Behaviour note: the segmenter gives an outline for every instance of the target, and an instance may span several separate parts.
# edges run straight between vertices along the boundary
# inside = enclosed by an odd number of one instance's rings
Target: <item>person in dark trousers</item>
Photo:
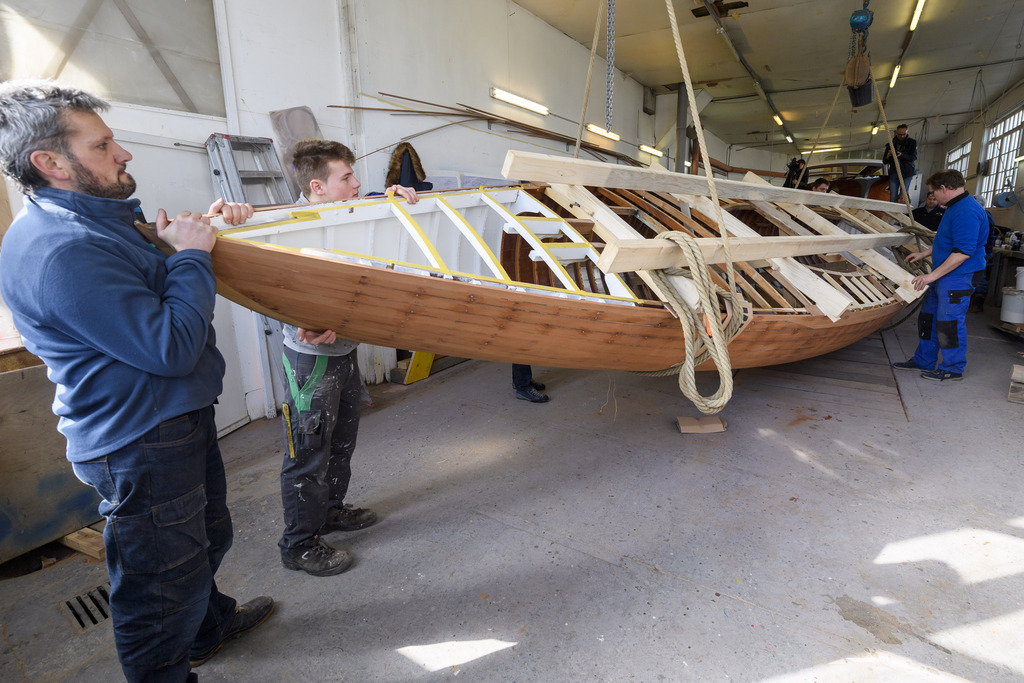
[[[281,488],[285,529],[279,542],[283,566],[319,577],[340,574],[353,564],[349,553],[326,544],[321,535],[335,531],[356,531],[376,523],[377,513],[345,503],[351,477],[351,460],[355,449],[360,416],[360,398],[364,387],[357,363],[356,342],[338,338],[334,330],[312,331],[285,324],[282,366],[288,393],[286,420],[287,443],[281,473]],[[360,185],[353,172],[354,153],[342,143],[312,139],[296,144],[293,165],[303,191],[299,203],[318,203],[358,198]],[[413,189],[396,185],[388,188],[415,204],[419,199]]]
[[[541,393],[545,388],[544,384],[534,381],[532,374],[532,366],[525,364],[512,364],[512,381],[516,394],[517,399],[529,401],[535,403],[544,403],[549,401],[548,395]]]
[[[957,170],[945,170],[934,174],[927,180],[928,189],[946,209],[931,248],[910,255],[905,259],[908,263],[932,256],[932,272],[914,277],[913,283],[916,290],[927,288],[918,318],[919,343],[913,357],[907,361],[894,363],[892,367],[902,370],[921,370],[921,378],[939,381],[960,381],[966,362],[966,315],[973,290],[972,282],[976,272],[985,268],[985,246],[989,236],[989,220],[986,212],[976,199],[967,192],[963,176]]]
[[[913,218],[916,222],[933,231],[937,230],[945,209],[940,205],[933,192],[928,192],[923,206],[917,208],[912,212]]]
[[[892,147],[896,150],[895,161],[890,147],[887,145],[883,157],[883,163],[889,168],[890,201],[896,202],[899,198],[901,192],[897,170],[897,163],[905,185],[909,188],[911,179],[917,172],[915,163],[918,155],[916,139],[909,137],[907,124],[900,124],[896,129]]]
[[[228,639],[241,636],[266,620],[275,606],[268,596],[242,604],[219,591],[214,577],[232,542],[232,524],[226,501],[226,482],[212,406],[221,392],[225,363],[216,346],[212,324],[216,286],[210,256],[217,233],[203,213],[184,211],[170,221],[162,208],[156,215],[156,232],[176,252],[168,257],[142,237],[133,224],[142,218],[139,199],[130,199],[137,185],[126,169],[133,156],[119,145],[100,115],[108,103],[85,92],[50,81],[10,81],[0,86],[0,166],[26,193],[25,206],[4,237],[0,261],[0,288],[27,349],[45,361],[49,377],[57,386],[53,407],[76,476],[99,492],[110,587],[109,602],[117,653],[127,681],[196,681],[190,669],[210,659]],[[252,216],[252,206],[218,201],[209,209],[234,226]]]

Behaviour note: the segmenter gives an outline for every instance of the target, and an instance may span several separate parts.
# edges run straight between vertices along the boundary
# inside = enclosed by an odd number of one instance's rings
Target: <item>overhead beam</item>
[[[733,237],[729,239],[729,248],[733,261],[747,261],[821,254],[828,254],[902,245],[913,240],[914,236],[904,233],[891,233],[882,235],[844,235],[757,237]],[[616,273],[679,267],[685,267],[689,264],[682,248],[675,243],[664,239],[631,239],[609,241],[596,264],[605,273]],[[695,238],[707,264],[726,263],[726,257],[722,240],[717,238]]]
[[[574,185],[667,192],[678,194],[709,196],[710,192],[709,182],[704,177],[620,165],[512,150],[508,152],[501,172],[506,179]],[[907,214],[907,206],[889,202],[828,193],[822,193],[730,180],[715,180],[718,197],[727,198],[875,210]]]

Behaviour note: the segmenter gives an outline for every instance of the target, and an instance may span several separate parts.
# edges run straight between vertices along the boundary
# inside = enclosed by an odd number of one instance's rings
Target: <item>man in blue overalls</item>
[[[915,289],[920,290],[932,285],[925,294],[918,320],[920,341],[912,359],[892,364],[895,369],[910,370],[920,369],[922,378],[938,381],[960,381],[966,361],[966,330],[965,319],[973,288],[972,281],[976,272],[985,268],[985,246],[989,230],[988,218],[983,207],[967,192],[962,174],[955,170],[943,170],[932,175],[927,181],[928,189],[945,209],[931,248],[908,256],[906,261],[910,263],[932,256],[933,270],[929,273],[917,276],[913,281]]]

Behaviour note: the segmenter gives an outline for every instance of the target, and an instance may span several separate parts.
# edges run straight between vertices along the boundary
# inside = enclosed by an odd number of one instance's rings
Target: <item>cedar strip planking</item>
[[[683,335],[679,323],[664,309],[561,299],[541,294],[510,291],[301,254],[269,245],[221,237],[212,253],[220,293],[239,304],[278,319],[312,329],[333,329],[341,336],[361,342],[498,362],[515,362],[559,367],[628,370],[657,370],[683,361]],[[754,314],[749,326],[729,345],[734,368],[796,361],[839,349],[883,326],[903,308],[895,302],[878,308],[849,312],[836,324],[822,316]]]

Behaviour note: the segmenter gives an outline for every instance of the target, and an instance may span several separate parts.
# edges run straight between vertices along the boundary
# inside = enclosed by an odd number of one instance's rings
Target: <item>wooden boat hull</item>
[[[212,254],[221,294],[243,306],[285,322],[313,329],[333,329],[342,337],[366,343],[483,360],[572,368],[642,371],[662,370],[683,361],[684,337],[679,322],[663,307],[624,305],[551,296],[518,288],[510,289],[398,271],[311,255],[272,245],[220,238]],[[755,312],[751,321],[729,347],[734,369],[786,363],[827,353],[867,336],[889,322],[903,307],[895,301],[881,306],[852,311],[835,323],[820,315]]]

